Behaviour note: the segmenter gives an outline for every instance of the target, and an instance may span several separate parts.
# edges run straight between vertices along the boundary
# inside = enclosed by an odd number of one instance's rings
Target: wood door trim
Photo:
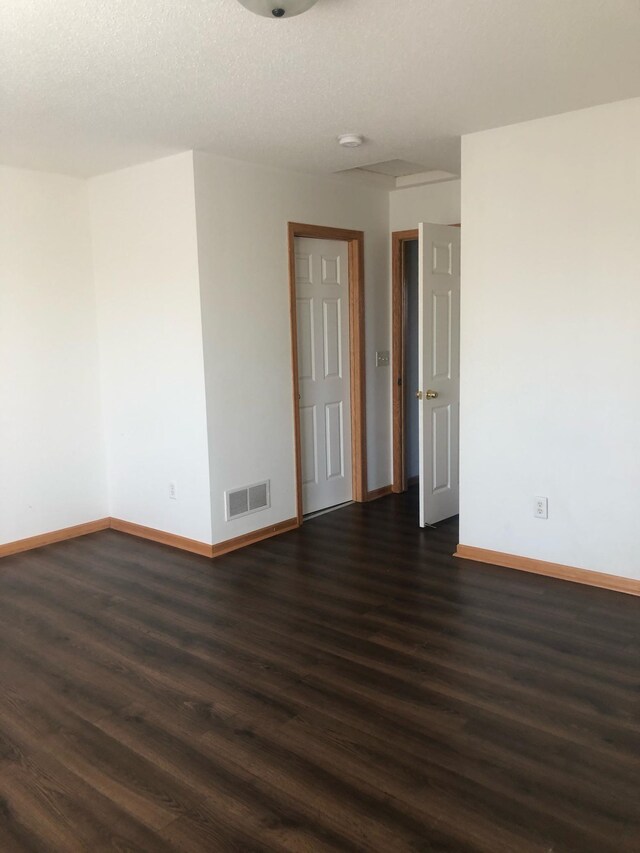
[[[640,596],[640,581],[633,579],[545,561],[476,547],[459,544],[454,556],[460,558],[473,561],[537,574],[572,582],[584,584],[628,594]]]
[[[349,270],[350,346],[350,386],[351,400],[353,500],[359,502],[367,501],[366,404],[364,288],[364,232],[330,227],[288,222],[288,244],[293,393],[297,515],[298,524],[303,522],[301,436],[299,408],[299,379],[295,265],[295,238],[302,237],[341,241],[348,243]]]
[[[369,492],[367,496],[367,501],[373,501],[388,495],[392,493],[392,485],[388,485]]]
[[[406,304],[404,280],[404,243],[419,239],[419,229],[392,232],[392,375],[393,389],[392,396],[393,418],[393,477],[392,492],[397,493],[404,492],[407,487],[405,465],[405,403],[406,399],[405,364],[405,338]]]

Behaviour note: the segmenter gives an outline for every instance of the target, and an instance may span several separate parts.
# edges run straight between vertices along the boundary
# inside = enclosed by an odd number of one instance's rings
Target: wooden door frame
[[[295,241],[296,237],[342,241],[348,243],[349,314],[351,423],[353,501],[362,502],[368,500],[367,481],[365,361],[364,274],[364,232],[351,230],[288,222],[288,246],[293,392],[297,514],[298,523],[303,524],[302,460],[299,403],[299,380],[295,260]]]
[[[393,474],[392,493],[406,492],[407,486],[405,459],[406,453],[405,432],[405,416],[406,394],[412,392],[406,390],[405,359],[406,291],[404,277],[404,243],[419,239],[419,229],[392,232],[392,355],[393,385],[392,398],[393,442]],[[460,223],[454,223],[451,227],[460,227]]]

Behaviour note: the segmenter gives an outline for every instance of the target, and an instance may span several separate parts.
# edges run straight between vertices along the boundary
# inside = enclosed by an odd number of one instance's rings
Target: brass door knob
[[[428,399],[436,399],[438,396],[438,392],[431,390],[427,390],[425,393],[425,398]]]

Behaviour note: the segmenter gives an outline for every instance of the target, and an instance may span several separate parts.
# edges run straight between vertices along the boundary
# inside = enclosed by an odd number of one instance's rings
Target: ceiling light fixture
[[[318,0],[239,0],[242,6],[259,15],[266,17],[272,17],[278,19],[296,16],[310,9]]]
[[[358,147],[362,145],[365,139],[360,135],[351,133],[347,133],[339,136],[338,141],[341,146],[349,148]]]

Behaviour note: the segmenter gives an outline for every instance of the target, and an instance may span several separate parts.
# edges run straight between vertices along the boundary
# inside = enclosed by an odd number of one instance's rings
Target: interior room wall
[[[86,186],[82,181],[57,175],[0,167],[0,390],[0,545],[102,518],[108,514],[104,483],[104,455],[97,376],[98,368],[97,331]]]
[[[42,363],[55,372],[55,360],[44,357],[61,327],[79,359],[64,381],[74,402],[58,394],[74,417],[57,422],[58,438],[73,449],[73,464],[58,468],[55,455],[46,463],[30,450],[32,474],[50,468],[61,473],[51,494],[39,487],[39,504],[25,478],[22,487],[28,509],[13,500],[4,515],[7,541],[108,515],[203,542],[220,541],[294,516],[295,504],[286,223],[292,220],[365,231],[368,485],[372,491],[391,482],[391,369],[375,367],[375,350],[390,349],[389,194],[385,189],[354,184],[339,178],[304,175],[198,154],[190,152],[95,178],[88,182],[13,170],[3,170],[4,256],[3,319],[35,307],[8,282],[34,278],[36,266],[42,282],[55,281],[55,309],[38,314],[38,321],[48,320],[47,334],[38,338]],[[436,186],[392,192],[396,223],[403,216],[448,221],[456,192]],[[271,510],[228,524],[224,519],[223,491],[264,478],[272,480]],[[3,398],[23,405],[25,413],[55,408],[42,392],[27,405],[24,374],[3,375]],[[9,405],[0,416],[8,441],[23,432]],[[4,481],[16,480],[21,463],[15,455]],[[7,354],[18,351],[6,333],[2,342]],[[29,429],[42,431],[42,418],[33,418]],[[76,503],[70,494],[82,482]],[[170,498],[170,484],[176,484],[176,500]]]
[[[211,524],[208,446],[194,188],[193,155],[189,152],[91,179],[89,186],[95,275],[98,300],[101,378],[104,403],[110,516],[210,544]],[[176,486],[176,500],[170,498],[170,483]]]
[[[640,396],[638,392],[640,293],[640,98],[467,136],[463,139],[462,372],[461,405],[461,543],[468,545],[639,579],[638,522],[640,515]],[[534,496],[549,497],[549,520],[534,518]]]
[[[399,231],[417,229],[419,222],[430,222],[436,224],[456,224],[461,222],[461,180],[452,180],[444,182],[394,190],[390,191],[390,231]]]
[[[391,368],[375,366],[375,351],[390,350],[389,199],[387,190],[352,183],[345,179],[299,174],[195,152],[195,172],[211,467],[213,536],[219,542],[296,516],[287,234],[288,220],[365,231],[365,281],[368,483],[370,491],[391,484]],[[271,509],[226,523],[223,493],[227,490],[266,479],[271,481]]]

